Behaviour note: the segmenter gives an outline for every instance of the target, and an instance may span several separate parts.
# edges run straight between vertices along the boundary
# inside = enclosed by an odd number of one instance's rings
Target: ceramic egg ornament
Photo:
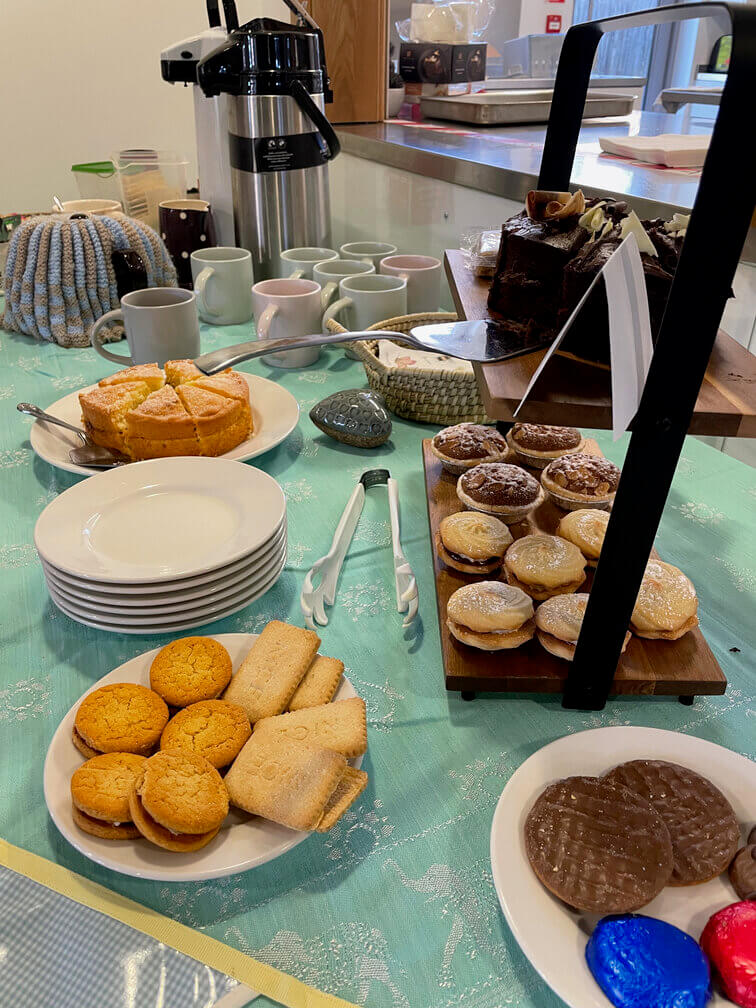
[[[368,389],[350,389],[334,393],[319,402],[310,411],[309,416],[317,428],[337,441],[356,447],[373,448],[385,443],[391,435],[392,423],[385,405],[385,401],[381,395]]]

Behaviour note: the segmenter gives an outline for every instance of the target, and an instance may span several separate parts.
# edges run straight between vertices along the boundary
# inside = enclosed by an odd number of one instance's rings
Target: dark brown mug
[[[179,286],[191,290],[193,287],[190,256],[192,252],[198,249],[215,246],[216,242],[215,229],[209,202],[203,200],[187,198],[163,201],[159,205],[159,216],[160,232],[176,268]]]

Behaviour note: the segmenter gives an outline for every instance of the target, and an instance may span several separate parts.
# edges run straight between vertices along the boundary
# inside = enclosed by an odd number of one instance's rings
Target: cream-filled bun
[[[534,534],[517,539],[508,550],[504,562],[507,580],[510,584],[520,588],[536,600],[544,600],[555,595],[573,593],[580,587],[585,579],[585,558],[577,546],[559,537],[545,534]]]
[[[610,516],[610,512],[591,508],[567,512],[561,520],[556,531],[557,535],[575,544],[582,552],[590,566],[595,566],[598,560],[602,548],[606,530]]]
[[[649,560],[631,618],[631,631],[638,636],[655,639],[677,640],[698,625],[697,613],[698,603],[695,587],[687,576],[679,569],[669,564],[656,560]]]
[[[484,581],[459,588],[449,599],[447,606],[447,626],[454,637],[463,643],[484,650],[493,651],[517,647],[531,639],[535,631],[532,601],[525,593],[505,583],[497,581]]]
[[[505,551],[514,540],[507,526],[494,516],[472,511],[464,511],[447,516],[440,524],[436,542],[438,554],[448,567],[470,574],[492,573],[501,567]]]
[[[557,595],[543,602],[536,610],[535,619],[538,640],[546,650],[557,657],[572,662],[575,652],[575,647],[582,627],[583,619],[589,597],[587,593]],[[622,648],[624,652],[630,637],[629,631],[625,636]]]

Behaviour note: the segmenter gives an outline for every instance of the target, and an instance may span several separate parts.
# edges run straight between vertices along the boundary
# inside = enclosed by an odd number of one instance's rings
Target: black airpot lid
[[[241,26],[230,34],[226,43],[200,61],[198,68],[198,81],[205,95],[212,97],[222,93],[233,95],[287,93],[291,79],[301,81],[310,93],[323,93],[326,79],[322,39],[318,32],[308,27],[301,27],[269,18],[257,18]]]

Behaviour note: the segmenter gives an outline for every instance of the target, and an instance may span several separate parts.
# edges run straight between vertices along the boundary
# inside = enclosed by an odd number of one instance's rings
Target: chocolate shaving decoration
[[[574,194],[567,192],[557,192],[533,190],[528,193],[526,200],[526,209],[528,217],[532,220],[539,221],[561,220],[576,215],[582,215],[586,208],[585,198],[581,190],[577,190]]]

